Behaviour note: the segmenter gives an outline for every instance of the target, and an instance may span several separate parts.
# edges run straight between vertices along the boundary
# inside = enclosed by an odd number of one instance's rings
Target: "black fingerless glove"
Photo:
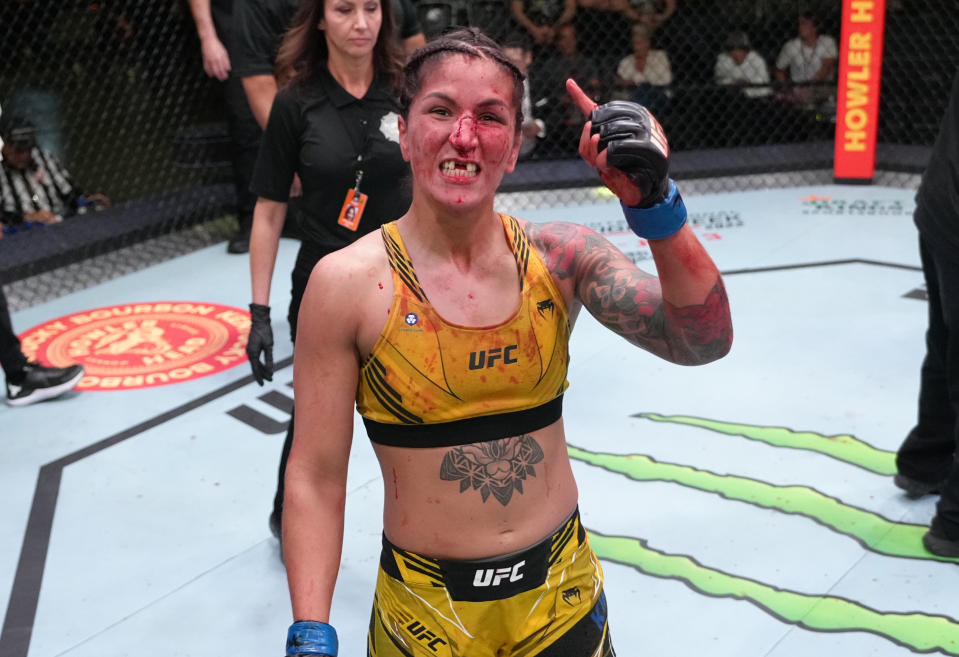
[[[642,104],[626,101],[612,101],[595,108],[591,115],[592,126],[591,133],[600,135],[598,151],[608,150],[607,162],[627,175],[638,186],[643,199],[637,207],[647,208],[662,202],[669,193],[669,148],[663,130],[653,115]]]
[[[265,380],[271,382],[274,365],[273,360],[273,336],[272,332],[269,306],[252,303],[250,304],[251,324],[246,349],[253,376],[257,383],[262,386]]]

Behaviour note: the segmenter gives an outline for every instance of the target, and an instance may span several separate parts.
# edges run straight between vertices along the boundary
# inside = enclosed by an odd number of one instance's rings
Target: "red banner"
[[[885,0],[843,0],[843,5],[837,98],[836,130],[834,152],[834,177],[839,181],[870,182],[874,175],[884,29]]]

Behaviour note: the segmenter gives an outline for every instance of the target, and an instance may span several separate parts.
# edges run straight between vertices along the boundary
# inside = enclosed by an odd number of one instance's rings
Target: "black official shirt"
[[[945,240],[954,248],[959,249],[959,71],[957,71],[947,109],[927,167],[916,196],[917,206],[915,217],[916,225],[922,232],[936,241]]]
[[[410,169],[400,153],[397,122],[399,107],[377,78],[362,99],[355,98],[339,85],[327,69],[323,67],[314,80],[281,89],[274,102],[261,145],[251,185],[252,191],[262,198],[287,203],[294,172],[299,174],[303,189],[300,221],[304,239],[328,251],[336,250],[406,213],[411,201]],[[336,223],[348,192],[356,184],[357,153],[363,153],[360,191],[369,197],[357,231],[347,229]]]
[[[260,75],[273,75],[276,56],[279,45],[295,14],[299,0],[244,0],[234,3],[232,11],[232,18],[235,35],[235,46],[231,54],[232,74],[241,77]]]

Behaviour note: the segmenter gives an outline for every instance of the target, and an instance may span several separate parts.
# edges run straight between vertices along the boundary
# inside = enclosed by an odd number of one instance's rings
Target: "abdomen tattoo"
[[[446,481],[460,481],[460,494],[472,489],[479,491],[484,503],[491,495],[505,507],[510,501],[514,491],[523,494],[523,483],[527,478],[536,476],[533,465],[542,461],[544,454],[539,444],[528,433],[520,436],[500,439],[453,448],[444,456],[439,477]]]

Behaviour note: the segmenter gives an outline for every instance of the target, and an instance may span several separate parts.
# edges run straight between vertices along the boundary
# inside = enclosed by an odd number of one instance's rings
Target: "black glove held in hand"
[[[249,305],[251,317],[251,325],[246,350],[254,378],[258,384],[262,386],[265,380],[271,382],[274,365],[273,360],[273,338],[270,315],[270,307],[258,304],[252,303]],[[261,363],[261,354],[264,359]]]
[[[663,131],[658,122],[646,108],[639,104],[627,101],[611,101],[592,110],[591,119],[592,123],[591,134],[600,134],[598,152],[608,149],[607,162],[627,175],[640,188],[642,199],[638,207],[647,208],[664,200],[669,193],[669,148]]]

